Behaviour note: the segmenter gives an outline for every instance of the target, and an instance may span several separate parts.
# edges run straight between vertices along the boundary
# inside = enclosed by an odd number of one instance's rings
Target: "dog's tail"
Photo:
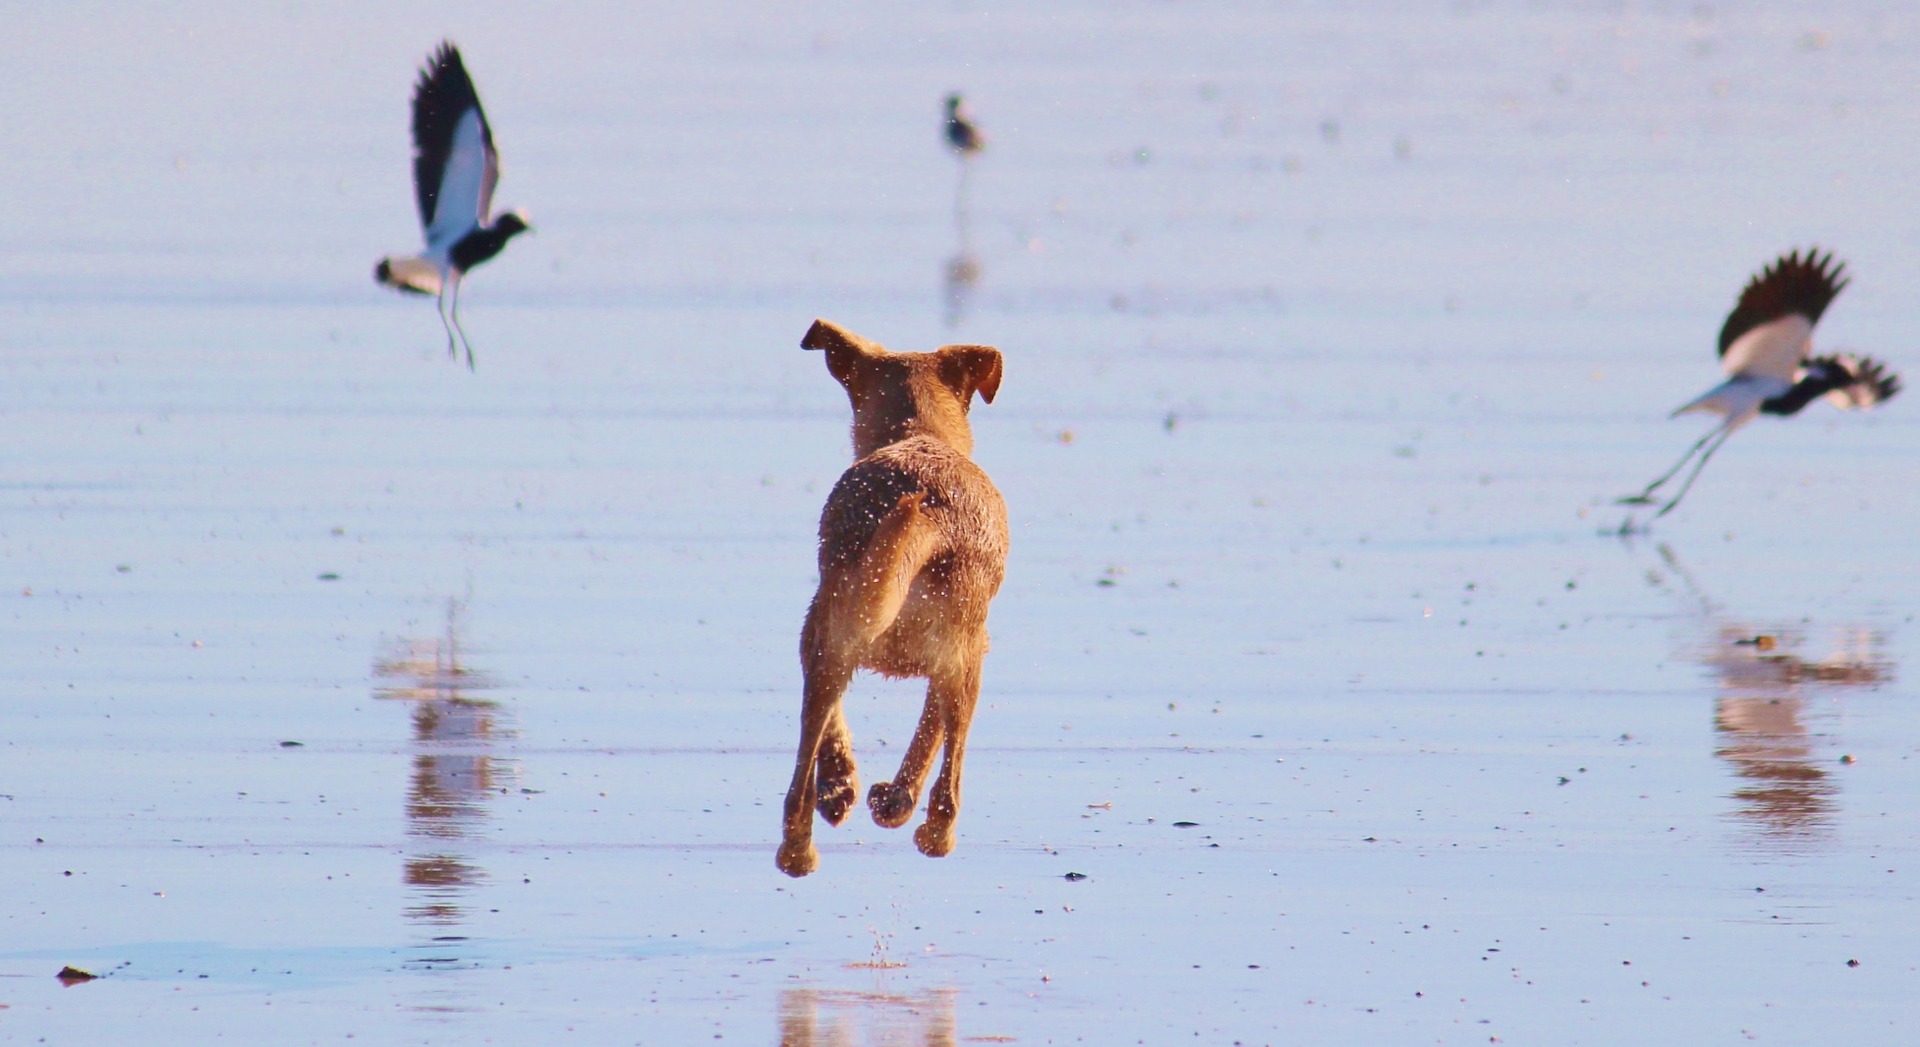
[[[836,593],[840,621],[850,627],[860,646],[871,644],[890,628],[906,601],[912,582],[937,550],[939,531],[921,507],[927,492],[919,491],[906,495],[881,519],[872,537]]]

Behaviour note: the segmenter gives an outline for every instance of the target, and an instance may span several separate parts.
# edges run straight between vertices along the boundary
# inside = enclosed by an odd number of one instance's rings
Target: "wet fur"
[[[911,820],[936,749],[944,748],[944,762],[928,798],[926,822],[915,832],[916,845],[927,856],[945,856],[953,846],[966,739],[979,694],[988,608],[1003,579],[1009,534],[1003,500],[985,473],[971,461],[972,438],[967,416],[975,392],[990,404],[1000,384],[1001,354],[986,346],[947,346],[930,353],[892,353],[827,321],[816,321],[801,345],[825,351],[830,371],[846,390],[853,409],[855,462],[840,478],[823,508],[819,536],[820,585],[803,625],[800,650],[804,681],[801,734],[793,779],[787,794],[777,866],[791,876],[806,876],[819,862],[811,838],[814,811],[836,826],[848,816],[858,799],[858,774],[840,701],[855,670],[864,668],[894,677],[926,677],[930,684],[918,724],[895,779],[873,784],[866,799],[875,823],[891,829]]]

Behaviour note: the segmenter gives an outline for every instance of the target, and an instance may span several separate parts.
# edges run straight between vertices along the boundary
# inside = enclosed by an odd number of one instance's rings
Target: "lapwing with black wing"
[[[984,150],[987,139],[975,123],[971,110],[960,93],[952,93],[946,99],[945,135],[948,145],[964,162]]]
[[[455,331],[471,369],[474,365],[473,349],[458,319],[459,285],[467,272],[498,254],[512,237],[531,228],[524,212],[510,211],[490,220],[492,198],[501,167],[488,123],[457,48],[443,41],[421,72],[413,97],[414,180],[418,207],[425,236],[425,251],[410,257],[390,256],[379,261],[375,273],[377,282],[403,292],[435,296],[452,355],[456,354]]]
[[[1790,417],[1821,396],[1843,409],[1868,408],[1892,397],[1900,390],[1899,378],[1873,359],[1842,354],[1812,357],[1812,333],[1823,313],[1849,281],[1844,265],[1814,248],[1803,255],[1797,250],[1776,260],[1750,281],[1721,330],[1718,355],[1729,379],[1673,412],[1675,416],[1696,411],[1720,416],[1721,422],[1697,441],[1679,461],[1636,496],[1620,499],[1620,504],[1649,505],[1655,502],[1654,494],[1692,460],[1695,465],[1674,496],[1660,508],[1655,519],[1675,509],[1709,459],[1733,432],[1762,413]]]

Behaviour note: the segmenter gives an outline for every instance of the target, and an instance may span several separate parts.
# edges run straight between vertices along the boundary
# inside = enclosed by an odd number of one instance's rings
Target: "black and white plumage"
[[[964,161],[984,150],[987,139],[974,122],[970,108],[959,93],[952,93],[946,99],[945,137],[950,148]]]
[[[465,348],[470,369],[474,363],[473,350],[457,317],[459,284],[466,273],[499,253],[513,236],[530,228],[524,213],[512,210],[489,222],[492,197],[501,169],[488,122],[457,48],[444,40],[422,70],[412,100],[415,190],[426,246],[421,254],[409,257],[391,256],[379,261],[375,273],[377,282],[403,292],[436,296],[451,355],[455,354],[455,330]]]
[[[1729,379],[1674,411],[1675,416],[1693,411],[1718,415],[1723,420],[1692,446],[1681,459],[1637,496],[1621,499],[1622,504],[1651,505],[1654,493],[1698,454],[1698,460],[1677,494],[1660,509],[1655,518],[1675,509],[1709,459],[1733,432],[1762,413],[1790,417],[1821,396],[1843,409],[1871,407],[1897,394],[1900,380],[1873,359],[1842,354],[1811,357],[1813,327],[1848,282],[1844,265],[1814,248],[1803,256],[1797,250],[1776,260],[1748,283],[1719,335],[1719,356]]]

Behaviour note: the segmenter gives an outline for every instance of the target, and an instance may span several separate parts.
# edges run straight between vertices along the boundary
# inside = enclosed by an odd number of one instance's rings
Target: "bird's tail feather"
[[[426,295],[438,295],[443,284],[440,269],[432,263],[419,257],[389,257],[381,260],[376,267],[375,274],[376,282],[402,292]]]

